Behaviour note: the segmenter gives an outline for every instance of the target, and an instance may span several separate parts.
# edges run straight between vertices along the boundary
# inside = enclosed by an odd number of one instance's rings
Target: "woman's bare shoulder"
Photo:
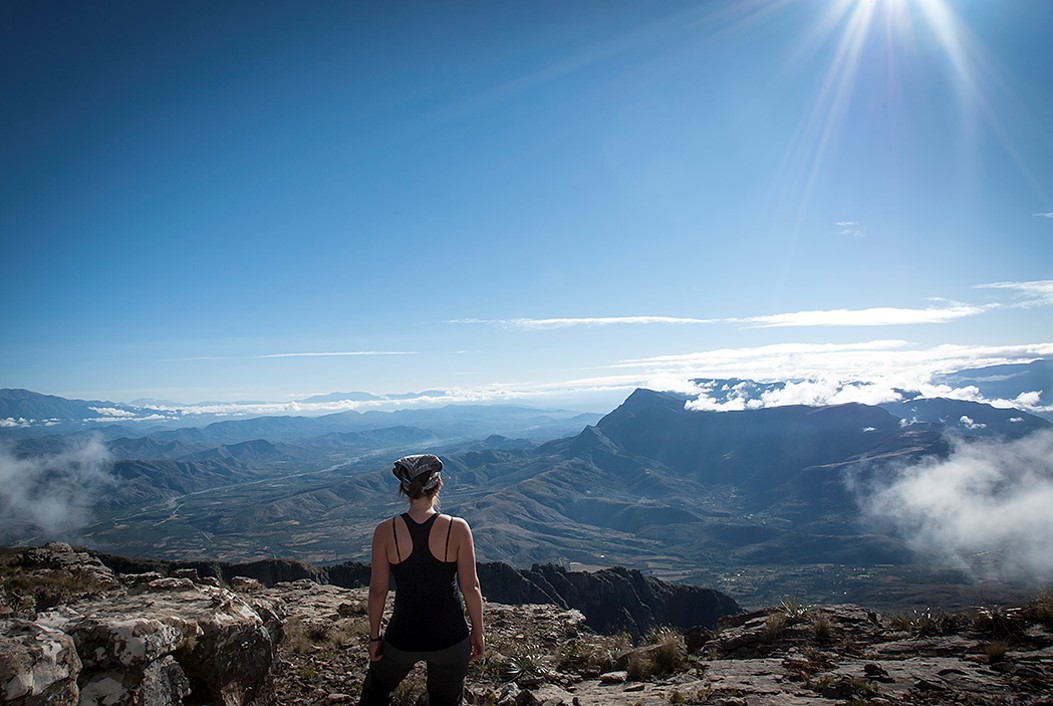
[[[394,527],[394,518],[387,518],[376,525],[373,534],[374,539],[382,539],[391,535]]]
[[[464,518],[449,515],[453,531],[460,533],[470,533],[471,531],[469,524]]]

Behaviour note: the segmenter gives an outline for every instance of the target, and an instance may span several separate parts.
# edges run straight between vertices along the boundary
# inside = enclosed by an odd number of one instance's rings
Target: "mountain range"
[[[439,454],[446,464],[443,504],[473,524],[480,558],[522,566],[547,562],[581,570],[623,565],[667,579],[714,586],[748,604],[774,600],[791,593],[827,600],[848,596],[872,604],[917,601],[942,591],[951,597],[970,581],[965,567],[928,563],[901,529],[882,523],[865,511],[867,489],[892,483],[905,468],[945,461],[964,445],[1003,444],[1049,432],[1051,422],[1026,412],[955,399],[913,399],[879,405],[787,406],[719,412],[692,410],[687,396],[639,389],[603,418],[502,406],[463,406],[393,412],[342,413],[317,417],[274,417],[218,422],[199,428],[145,430],[123,425],[103,425],[110,483],[89,489],[91,521],[79,528],[65,527],[63,536],[104,551],[139,557],[236,561],[287,558],[326,564],[368,559],[369,537],[375,522],[402,511],[389,470],[392,458],[424,449]],[[18,439],[9,451],[20,460],[60,458],[65,448],[85,441],[86,431]],[[0,543],[34,542],[52,537],[26,517],[0,513]]]

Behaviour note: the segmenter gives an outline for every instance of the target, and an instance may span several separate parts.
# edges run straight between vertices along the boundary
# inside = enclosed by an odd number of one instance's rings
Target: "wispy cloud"
[[[813,310],[747,317],[705,318],[658,316],[574,317],[548,318],[481,319],[456,319],[448,322],[458,324],[481,324],[521,330],[546,330],[576,327],[591,327],[633,325],[743,325],[759,327],[829,327],[909,325],[916,324],[937,324],[980,314],[998,306],[997,304],[979,305],[954,304],[949,306],[922,308],[877,307],[862,309],[843,309]]]
[[[852,237],[859,238],[865,237],[865,233],[863,230],[862,226],[858,221],[850,220],[843,220],[836,223],[839,234]]]
[[[448,322],[458,324],[484,324],[523,330],[540,330],[579,327],[596,327],[618,325],[653,325],[657,324],[680,325],[691,325],[720,323],[722,319],[707,319],[684,317],[658,316],[618,316],[616,317],[580,317],[492,319],[456,319]]]
[[[785,327],[878,326],[928,324],[937,324],[980,314],[998,306],[993,304],[981,306],[958,304],[952,306],[923,308],[876,307],[863,309],[836,309],[803,311],[725,320],[763,327]]]
[[[1048,212],[1043,212],[1033,213],[1032,215],[1036,217],[1041,217],[1049,219],[1053,219],[1053,211]]]
[[[1032,281],[1008,281],[977,285],[977,288],[990,289],[1001,289],[1015,291],[1019,300],[1012,306],[1025,308],[1035,306],[1053,304],[1053,280],[1034,280]]]

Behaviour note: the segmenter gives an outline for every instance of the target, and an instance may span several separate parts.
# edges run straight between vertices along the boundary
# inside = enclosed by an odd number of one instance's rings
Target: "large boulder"
[[[77,682],[82,666],[72,638],[60,631],[25,620],[0,620],[0,702],[19,706],[34,706],[48,704],[77,704],[79,693]]]
[[[166,578],[158,574],[118,575],[89,554],[58,543],[24,551],[5,564],[18,586],[32,607],[22,610],[35,620],[0,619],[0,699],[3,703],[96,706],[157,706],[187,703],[207,703],[228,706],[268,706],[274,699],[272,671],[286,611],[282,600],[262,594],[243,597],[219,585],[215,577],[200,577],[191,569]]]
[[[181,703],[183,695],[226,706],[246,706],[271,703],[272,686],[270,673],[276,651],[271,635],[275,625],[268,626],[253,607],[229,590],[205,584],[197,584],[188,578],[161,578],[133,588],[118,601],[108,599],[81,601],[76,606],[43,613],[38,621],[73,636],[84,664],[82,702],[115,705],[144,703],[151,693],[162,691],[179,697],[170,703]],[[272,620],[281,609],[271,605]]]

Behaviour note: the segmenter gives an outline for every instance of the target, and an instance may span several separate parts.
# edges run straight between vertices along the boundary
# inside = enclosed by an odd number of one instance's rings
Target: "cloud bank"
[[[0,446],[0,539],[6,542],[24,541],[39,533],[48,538],[59,536],[83,526],[88,521],[90,507],[103,489],[115,481],[111,473],[111,456],[105,446],[97,439],[92,439],[58,453],[20,458],[7,446]]]
[[[957,442],[947,460],[930,459],[918,465],[897,470],[890,480],[869,489],[860,500],[868,519],[888,524],[904,536],[915,552],[951,567],[965,571],[979,579],[1013,579],[1035,585],[1053,580],[1053,472],[1053,431],[1042,431],[1012,442]]]

